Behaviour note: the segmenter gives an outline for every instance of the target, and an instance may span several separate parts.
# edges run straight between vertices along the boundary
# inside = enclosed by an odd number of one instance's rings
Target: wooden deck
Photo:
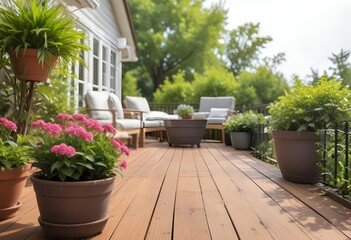
[[[109,211],[111,216],[103,232],[92,239],[98,240],[116,239],[120,240],[143,239],[177,239],[182,240],[193,239],[197,240],[212,239],[242,239],[247,240],[262,239],[326,239],[331,240],[351,238],[351,210],[339,205],[320,193],[316,186],[289,183],[283,180],[278,169],[253,158],[245,151],[237,151],[218,143],[202,143],[201,148],[170,148],[167,143],[147,143],[146,147],[134,150],[128,160],[129,164],[123,178],[117,179]],[[21,199],[23,204],[16,217],[0,222],[0,240],[39,240],[46,239],[37,221],[39,215],[32,187],[29,182]]]

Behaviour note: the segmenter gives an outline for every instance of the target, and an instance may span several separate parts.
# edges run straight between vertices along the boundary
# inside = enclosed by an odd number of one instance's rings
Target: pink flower
[[[128,147],[124,145],[122,145],[120,149],[120,150],[128,156],[130,155],[130,151]]]
[[[87,127],[92,129],[98,132],[103,132],[104,130],[103,126],[97,121],[93,119],[87,118],[83,120],[82,119],[83,124]]]
[[[38,120],[34,122],[33,121],[32,126],[34,128],[43,128],[44,127],[46,123],[42,120]]]
[[[52,153],[56,153],[70,157],[74,156],[76,152],[74,148],[71,146],[66,145],[66,144],[63,143],[59,145],[54,145],[51,149],[51,151]]]
[[[125,170],[127,167],[127,161],[125,160],[121,160],[120,165],[119,167],[121,167],[119,168]]]
[[[61,125],[57,124],[50,123],[46,123],[43,128],[44,131],[48,133],[53,135],[58,136],[61,134],[62,130],[62,129]]]
[[[105,132],[108,132],[114,135],[114,133],[115,135],[117,131],[116,130],[113,126],[112,124],[104,124],[103,127]]]
[[[72,117],[77,120],[80,121],[82,121],[86,119],[87,118],[86,115],[82,114],[73,114]]]
[[[13,131],[16,131],[17,129],[17,127],[15,123],[11,121],[6,118],[0,118],[0,125],[2,125],[8,128]]]
[[[66,127],[65,132],[68,134],[76,136],[81,138],[88,142],[91,142],[93,139],[93,134],[85,130],[83,127],[79,126],[72,126],[67,128]]]
[[[72,116],[71,116],[67,114],[58,114],[57,117],[58,119],[63,120],[68,120],[72,119]]]

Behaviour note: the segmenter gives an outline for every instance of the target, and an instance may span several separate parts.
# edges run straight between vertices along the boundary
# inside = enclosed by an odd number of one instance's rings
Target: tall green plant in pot
[[[268,107],[271,116],[270,125],[272,129],[274,148],[279,167],[282,173],[283,177],[287,180],[300,183],[314,183],[319,180],[321,169],[317,166],[319,162],[319,157],[317,153],[317,143],[319,140],[318,130],[326,128],[332,124],[350,119],[350,90],[342,86],[341,82],[333,79],[328,80],[326,76],[320,79],[315,85],[306,85],[296,78],[291,93],[282,96],[275,102]]]
[[[250,149],[251,140],[252,138],[252,134],[256,132],[258,125],[266,123],[263,114],[257,113],[251,110],[245,112],[232,115],[229,120],[224,123],[224,128],[225,132],[230,134],[232,145],[235,149],[242,150],[246,150]]]
[[[86,38],[85,33],[76,29],[75,20],[67,9],[59,4],[55,5],[51,1],[45,0],[15,0],[11,1],[1,1],[0,6],[0,53],[2,58],[8,54],[16,76],[20,82],[18,120],[18,133],[25,133],[26,129],[27,118],[29,114],[36,81],[47,81],[50,70],[54,68],[56,63],[66,63],[79,61],[84,63],[80,56],[81,51],[87,51],[88,47],[83,43]]]

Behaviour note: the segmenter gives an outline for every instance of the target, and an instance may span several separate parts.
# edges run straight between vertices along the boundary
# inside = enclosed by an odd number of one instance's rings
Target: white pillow
[[[147,114],[146,120],[162,120],[167,119],[168,115],[167,113],[159,111],[151,111],[151,112]]]
[[[212,108],[210,109],[209,118],[226,118],[228,114],[229,108]]]

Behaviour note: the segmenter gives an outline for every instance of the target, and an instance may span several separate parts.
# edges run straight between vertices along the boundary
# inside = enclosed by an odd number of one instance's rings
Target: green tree
[[[134,75],[133,71],[129,71],[124,74],[124,77],[122,81],[122,99],[126,98],[124,97],[127,96],[141,96],[140,90],[137,87],[137,79]]]
[[[194,76],[195,80],[193,81],[194,95],[193,102],[199,102],[201,96],[235,96],[235,91],[238,85],[238,84],[233,75],[228,71],[224,68],[218,67],[211,67],[206,69],[204,73],[202,74],[195,73]]]
[[[254,73],[245,71],[241,73],[240,77],[239,86],[236,92],[237,106],[252,106],[262,104],[267,104],[272,102],[285,93],[285,91],[289,91],[289,86],[287,82],[281,74],[275,73],[267,67],[262,66],[257,69]]]
[[[138,46],[138,53],[139,61],[136,63],[131,63],[126,66],[129,70],[138,68],[139,73],[138,80],[143,82],[152,81],[154,91],[167,77],[171,80],[172,76],[180,70],[184,71],[187,78],[192,76],[192,72],[202,72],[205,65],[214,65],[218,64],[218,59],[214,50],[221,47],[219,40],[224,29],[224,24],[226,13],[222,2],[213,5],[207,9],[202,6],[203,0],[180,0],[176,1],[170,0],[128,0],[133,18]]]
[[[235,77],[239,77],[241,72],[256,69],[258,66],[263,65],[274,66],[279,64],[286,59],[284,53],[279,53],[275,56],[271,58],[261,58],[261,50],[265,48],[267,44],[273,40],[270,36],[259,36],[260,25],[259,23],[255,24],[251,23],[246,23],[229,32],[228,37],[228,42],[225,49],[225,58],[228,64],[228,69],[233,73]]]
[[[184,72],[180,72],[177,74],[172,76],[173,80],[174,78],[174,83],[170,82],[168,78],[163,82],[155,92],[154,95],[154,102],[159,103],[175,102],[178,103],[190,103],[193,99],[194,90],[192,84],[189,82],[185,81],[184,76]]]
[[[343,84],[346,85],[351,85],[351,66],[350,62],[348,62],[350,55],[350,51],[348,51],[341,49],[340,53],[336,54],[332,53],[332,57],[328,58],[333,64],[333,66],[329,68],[332,72],[334,78],[338,80],[342,80]]]

